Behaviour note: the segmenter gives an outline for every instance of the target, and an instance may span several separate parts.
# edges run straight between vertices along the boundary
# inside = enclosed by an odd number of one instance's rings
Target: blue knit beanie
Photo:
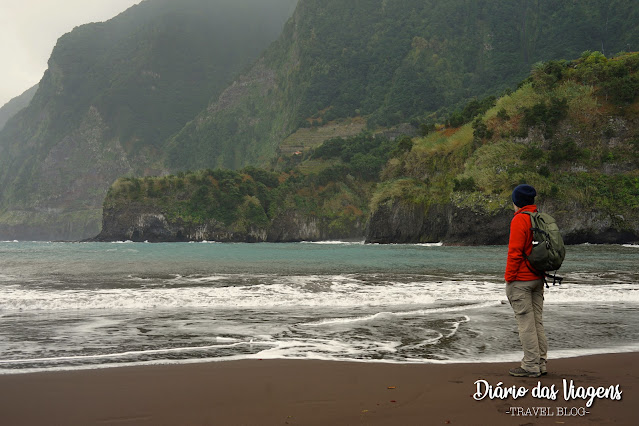
[[[533,205],[536,194],[536,190],[532,186],[525,184],[521,184],[516,187],[513,191],[512,196],[513,203],[518,207],[522,208],[528,205]]]

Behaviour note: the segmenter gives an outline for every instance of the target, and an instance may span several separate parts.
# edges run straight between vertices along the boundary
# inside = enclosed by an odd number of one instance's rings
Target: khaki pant
[[[506,284],[506,294],[515,314],[517,320],[521,344],[524,352],[524,356],[521,362],[521,368],[531,372],[546,372],[547,346],[547,341],[544,329],[542,313],[543,313],[544,289],[544,284],[542,279],[531,281],[516,281]]]

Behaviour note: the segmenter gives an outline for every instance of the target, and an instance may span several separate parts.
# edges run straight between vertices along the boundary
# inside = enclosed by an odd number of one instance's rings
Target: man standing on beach
[[[544,295],[544,280],[530,266],[526,258],[532,251],[533,234],[531,228],[531,217],[523,212],[538,212],[534,202],[536,191],[531,185],[523,184],[516,187],[511,195],[515,212],[510,227],[507,263],[505,274],[506,288],[506,294],[515,314],[518,323],[519,335],[524,354],[520,367],[510,369],[508,374],[518,377],[538,377],[546,372],[547,342],[542,319]]]

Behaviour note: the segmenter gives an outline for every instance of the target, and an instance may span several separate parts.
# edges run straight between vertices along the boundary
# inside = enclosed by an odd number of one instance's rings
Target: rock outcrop
[[[280,214],[263,227],[249,224],[243,228],[228,226],[213,219],[200,223],[187,222],[180,219],[171,219],[163,212],[145,204],[130,204],[104,209],[102,232],[90,241],[120,241],[177,242],[200,241],[235,242],[282,242],[315,241],[334,239],[360,239],[364,232],[363,224],[358,223],[346,234],[331,230],[328,221],[314,216],[306,216],[295,211],[290,210]]]
[[[512,211],[501,209],[494,212],[483,212],[456,206],[452,204],[427,206],[407,203],[400,200],[394,200],[382,204],[372,212],[366,231],[366,243],[411,243],[442,242],[453,245],[499,245],[508,243],[510,221],[512,217]],[[558,203],[549,202],[538,205],[539,209],[552,215],[557,221],[566,244],[620,244],[639,242],[639,211],[632,217],[607,214],[600,210],[577,205],[562,205]]]
[[[508,228],[511,214],[503,209],[491,214],[472,211],[471,209],[456,207],[451,204],[426,206],[404,202],[400,200],[395,200],[380,205],[371,215],[366,234],[366,241],[370,243],[414,243],[443,242],[447,244],[476,245],[485,245],[508,244]]]

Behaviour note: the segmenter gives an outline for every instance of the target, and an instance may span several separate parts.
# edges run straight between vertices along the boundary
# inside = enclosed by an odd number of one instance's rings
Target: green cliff
[[[368,242],[390,243],[443,242],[451,244],[506,244],[512,209],[510,194],[515,185],[526,182],[538,188],[538,206],[556,217],[567,243],[619,243],[639,241],[639,52],[606,59],[600,52],[587,52],[576,61],[553,61],[536,64],[531,74],[516,91],[496,100],[472,101],[457,115],[469,121],[456,127],[440,125],[427,136],[412,139],[405,136],[393,140],[366,132],[352,138],[333,138],[305,154],[284,155],[274,170],[249,168],[239,172],[210,170],[152,179],[120,179],[111,189],[105,203],[103,229],[98,240],[180,241],[193,240],[240,241],[291,241],[365,237]]]
[[[0,136],[0,238],[47,239],[75,239],[97,234],[100,228],[102,202],[109,186],[121,175],[158,175],[167,171],[162,161],[163,142],[178,131],[228,85],[236,74],[251,64],[280,32],[294,5],[295,0],[187,0],[178,2],[166,0],[147,0],[106,22],[83,25],[60,38],[52,53],[48,68],[30,105],[8,121]]]
[[[537,203],[540,209],[555,216],[568,243],[619,243],[639,240],[639,53],[625,54],[609,59],[598,52],[586,53],[577,61],[554,61],[535,65],[531,75],[516,92],[498,99],[492,108],[458,128],[444,128],[414,142],[412,150],[400,158],[390,160],[383,172],[384,181],[374,193],[366,239],[371,242],[424,242],[441,241],[470,244],[507,244],[509,222],[512,215],[511,191],[518,184],[526,182],[538,189]]]
[[[274,167],[278,157],[300,151],[307,153],[332,136],[352,137],[364,128],[372,133],[407,123],[422,130],[450,115],[470,100],[500,93],[522,80],[536,61],[578,56],[584,50],[603,50],[606,54],[637,48],[639,11],[631,0],[565,2],[554,0],[489,1],[366,0],[354,2],[331,0],[184,0],[147,0],[107,22],[85,25],[60,38],[33,101],[7,123],[0,136],[0,238],[76,239],[98,234],[105,191],[119,176],[155,176],[189,170],[223,167],[238,170],[248,165]]]
[[[463,0],[439,1],[409,0],[368,0],[353,2],[337,0],[302,0],[279,38],[264,54],[254,67],[242,76],[168,143],[167,164],[174,170],[214,167],[239,168],[245,165],[267,165],[277,154],[283,140],[298,129],[353,118],[362,118],[372,130],[408,122],[418,125],[436,120],[473,98],[499,93],[524,79],[534,63],[544,60],[576,57],[587,49],[613,53],[637,47],[639,11],[631,1],[604,2],[597,0],[574,2],[557,1],[501,0],[482,2]]]
[[[404,138],[394,142],[382,136],[363,133],[347,139],[335,138],[327,141],[303,161],[300,155],[283,158],[277,170],[270,171],[249,167],[238,171],[209,169],[156,178],[121,178],[111,187],[105,200],[102,233],[95,239],[101,241],[126,240],[155,242],[160,241],[285,241],[322,240],[340,238],[362,238],[368,213],[368,204],[382,168],[388,159],[399,155],[407,150],[411,140]]]
[[[20,95],[12,99],[0,108],[0,131],[3,129],[9,119],[16,115],[18,112],[27,107],[34,95],[39,85],[35,85]]]

